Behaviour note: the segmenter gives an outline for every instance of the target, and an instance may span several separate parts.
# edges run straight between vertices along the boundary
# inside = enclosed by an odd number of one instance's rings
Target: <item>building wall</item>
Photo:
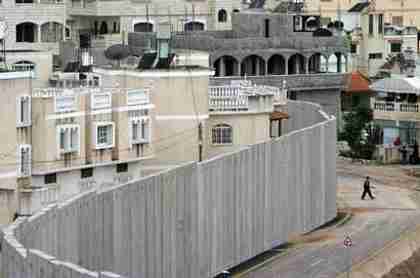
[[[312,102],[320,104],[325,111],[329,114],[333,115],[337,115],[340,110],[340,90],[317,90],[315,91],[296,91],[296,100]]]
[[[151,84],[151,101],[155,107],[153,111],[155,119],[152,132],[153,150],[157,162],[174,163],[198,160],[198,126],[201,121],[206,127],[206,122],[209,116],[208,111],[208,88],[209,76],[213,73],[206,69],[188,71],[176,69],[172,71],[147,71],[140,74],[141,78],[135,77],[136,74],[130,75],[125,78],[117,75],[113,76],[107,76],[106,81],[108,85],[117,80],[123,85],[125,81],[130,87],[143,86],[146,84]],[[202,133],[206,136],[205,132]]]
[[[87,269],[96,271],[106,268],[126,277],[212,277],[229,268],[287,241],[291,235],[306,233],[333,219],[336,215],[336,127],[334,118],[325,119],[321,122],[295,130],[280,138],[251,146],[243,150],[200,163],[191,163],[133,182],[104,191],[89,192],[59,205],[50,206],[41,213],[29,218],[21,219],[2,233],[2,271],[5,276],[29,276],[50,275],[59,278],[64,277],[68,272],[94,277]],[[314,106],[299,115],[305,117],[320,109],[318,105],[306,104]],[[290,103],[289,111],[303,107]],[[61,261],[73,262],[80,265],[61,263]],[[300,124],[290,124],[297,129]]]
[[[34,43],[16,42],[16,25],[25,22],[31,22],[37,24],[38,28],[38,34],[40,34],[40,26],[47,22],[56,22],[61,24],[64,26],[66,22],[65,4],[47,4],[43,3],[25,4],[16,4],[14,0],[3,0],[0,6],[0,18],[4,18],[8,26],[6,38],[6,48],[9,49],[33,50],[52,51],[56,54],[58,54],[58,44],[56,43],[40,42],[40,37],[38,36],[39,41]]]
[[[214,113],[210,115],[210,119],[208,121],[207,133],[208,143],[208,157],[212,157],[220,154],[234,151],[255,143],[269,140],[270,136],[270,113],[249,113],[251,114],[243,113],[234,113],[227,114],[219,113],[221,114]],[[233,130],[233,143],[229,145],[216,145],[212,144],[212,127],[219,124],[227,124],[231,126]]]
[[[420,19],[417,14],[420,12],[420,8],[416,0],[393,1],[385,0],[375,0],[375,12],[383,12],[385,16],[384,20],[387,22],[392,23],[392,17],[399,16],[403,16],[403,25],[405,26],[414,25],[420,28]],[[306,11],[310,13],[316,11],[321,13],[323,17],[330,17],[333,19],[337,19],[337,9],[339,0],[326,1],[318,0],[309,0],[304,2],[307,7]],[[347,1],[340,1],[340,7],[343,12],[348,11],[351,7],[360,2],[359,0],[351,0]]]
[[[2,93],[0,99],[3,106],[0,110],[0,118],[3,119],[0,131],[1,142],[0,147],[1,160],[0,167],[0,223],[9,223],[18,207],[17,196],[14,192],[18,189],[17,174],[18,160],[17,153],[19,144],[29,144],[31,139],[30,133],[28,128],[17,128],[17,105],[16,100],[18,96],[27,95],[31,94],[30,86],[31,82],[30,76],[28,72],[20,72],[15,74],[21,77],[13,78],[3,79],[3,75],[8,73],[0,73],[0,90]]]

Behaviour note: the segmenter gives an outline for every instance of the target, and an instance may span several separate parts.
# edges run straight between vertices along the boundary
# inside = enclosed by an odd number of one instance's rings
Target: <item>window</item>
[[[35,71],[35,64],[33,62],[29,61],[20,61],[13,64],[13,66],[14,70],[19,71]]]
[[[110,148],[114,147],[114,123],[110,122],[98,122],[100,123],[96,123],[96,127],[94,129],[94,133],[95,133],[93,137],[95,141],[94,140],[95,148],[97,149],[101,149]]]
[[[74,95],[63,95],[61,96],[55,96],[55,113],[59,113],[70,112],[75,111],[75,102],[76,100]]]
[[[218,11],[218,22],[226,22],[227,20],[227,14],[226,10],[222,9]]]
[[[130,132],[131,130],[130,139],[130,144],[133,145],[133,144],[150,143],[150,119],[147,117],[143,118],[135,119],[131,119],[131,123]]]
[[[392,53],[396,53],[394,52],[400,53],[401,51],[401,43],[391,43],[390,45],[390,49]]]
[[[118,163],[116,169],[117,173],[126,172],[128,172],[128,163],[120,163],[119,165]]]
[[[369,16],[369,35],[373,35],[373,30],[374,30],[373,26],[373,22],[374,18],[372,14],[370,15]]]
[[[112,98],[111,93],[97,93],[91,95],[91,108],[94,109],[99,109],[110,108],[111,106]]]
[[[303,29],[303,21],[301,16],[294,16],[294,29],[295,33],[297,31],[302,31]]]
[[[82,179],[92,177],[93,175],[93,168],[84,168],[86,169],[81,169],[81,177]]]
[[[145,90],[139,89],[137,90],[129,90],[127,93],[127,105],[138,105],[147,104],[150,102],[149,99],[149,95]]]
[[[153,23],[147,22],[140,22],[135,24],[134,25],[134,32],[145,32],[145,33],[149,32],[153,32]]]
[[[379,14],[378,17],[378,34],[382,34],[383,32],[383,14]]]
[[[219,145],[228,144],[232,144],[233,142],[233,133],[232,128],[230,125],[224,124],[219,124],[221,125],[217,125],[212,128],[212,144]]]
[[[270,37],[270,21],[269,19],[265,19],[264,22],[265,28],[264,35],[266,38]]]
[[[23,144],[25,145],[19,145],[18,150],[18,166],[17,173],[18,177],[26,177],[31,175],[31,145]]]
[[[382,59],[382,53],[369,53],[369,59]]]
[[[352,53],[356,54],[357,52],[357,44],[351,44],[351,53]]]
[[[38,41],[38,25],[35,24],[31,22],[24,22],[17,25],[16,26],[16,42],[22,42],[33,43]]]
[[[79,151],[79,145],[80,139],[79,126],[77,125],[62,125],[57,127],[58,149],[58,154],[77,152]]]
[[[48,174],[44,176],[44,184],[56,184],[57,182],[57,177],[56,173],[51,173],[53,174]]]
[[[30,126],[31,124],[31,97],[29,96],[20,96],[18,97],[17,98],[16,111],[17,127],[23,127]]]

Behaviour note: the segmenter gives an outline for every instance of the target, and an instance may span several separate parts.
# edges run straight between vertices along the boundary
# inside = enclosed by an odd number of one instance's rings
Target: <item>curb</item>
[[[420,231],[420,225],[418,225],[412,230],[407,230],[402,233],[399,237],[386,243],[383,247],[378,250],[375,251],[366,258],[355,264],[351,266],[350,273],[350,274],[357,270],[365,264],[366,264],[373,259],[379,256],[386,250],[396,245],[404,239],[410,238],[414,235],[418,234]],[[346,274],[346,272],[342,272],[336,277],[340,278],[344,278]],[[399,264],[395,265],[396,266]]]

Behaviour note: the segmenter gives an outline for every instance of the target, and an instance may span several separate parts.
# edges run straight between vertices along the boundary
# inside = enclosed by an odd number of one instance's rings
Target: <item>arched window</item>
[[[232,144],[233,142],[233,130],[231,126],[226,124],[219,124],[212,127],[212,144],[219,145],[228,144]]]
[[[134,32],[153,32],[153,24],[149,22],[141,22],[134,24]]]
[[[204,23],[196,21],[192,21],[187,23],[184,25],[184,31],[202,31],[206,28],[205,27]]]
[[[44,42],[57,42],[63,40],[63,25],[59,23],[55,22],[48,22],[41,25],[41,41]]]
[[[222,9],[218,11],[218,22],[226,22],[227,20],[227,14],[226,10]]]
[[[16,42],[27,42],[31,43],[39,41],[38,40],[38,35],[37,37],[38,31],[38,26],[35,24],[31,22],[24,22],[17,25],[16,26]]]
[[[13,64],[13,68],[18,71],[35,71],[35,64],[33,62],[25,60],[21,61],[20,61]]]
[[[107,22],[103,21],[100,26],[99,33],[100,34],[107,34],[108,32],[108,27]]]

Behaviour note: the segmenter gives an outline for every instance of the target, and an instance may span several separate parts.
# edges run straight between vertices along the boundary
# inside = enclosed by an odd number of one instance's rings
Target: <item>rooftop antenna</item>
[[[149,4],[146,4],[146,20],[149,24]]]

